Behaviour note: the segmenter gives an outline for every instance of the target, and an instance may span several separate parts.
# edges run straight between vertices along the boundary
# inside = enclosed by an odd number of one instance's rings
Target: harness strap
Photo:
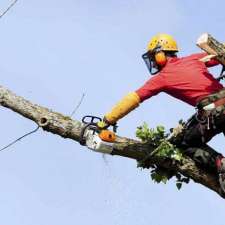
[[[223,103],[223,102],[221,103],[219,100],[225,99],[225,88],[224,88],[219,91],[215,93],[209,95],[200,100],[197,104],[196,107],[201,110],[202,109],[206,106],[212,103],[218,102],[218,104],[224,104]]]
[[[201,138],[203,143],[205,142],[205,136],[204,134],[206,130],[215,130],[217,129],[216,122],[217,118],[221,116],[224,112],[225,115],[225,88],[224,88],[219,91],[208,96],[207,96],[198,102],[197,107],[197,111],[195,115],[196,120],[199,124],[199,130],[201,134]]]

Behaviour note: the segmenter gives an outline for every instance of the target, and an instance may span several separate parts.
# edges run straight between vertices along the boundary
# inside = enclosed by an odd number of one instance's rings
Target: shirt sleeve
[[[206,67],[211,67],[216,66],[220,64],[220,62],[214,58],[212,59],[207,62],[205,62]],[[204,53],[200,53],[194,54],[199,60],[207,56],[209,54],[202,52]]]
[[[158,93],[162,91],[165,85],[164,82],[165,84],[163,77],[159,74],[157,75],[156,75],[150,79],[141,87],[135,91],[138,95],[140,97],[140,101],[142,102],[147,99],[153,96],[158,94]]]

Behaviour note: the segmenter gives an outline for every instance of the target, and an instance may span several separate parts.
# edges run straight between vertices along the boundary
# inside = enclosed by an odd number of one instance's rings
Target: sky
[[[73,118],[79,120],[86,114],[102,116],[126,93],[135,90],[150,78],[141,56],[145,52],[147,43],[152,36],[159,32],[168,33],[174,36],[180,49],[180,57],[200,51],[195,43],[198,37],[206,31],[221,41],[225,41],[224,22],[225,1],[163,0],[159,1],[145,0],[116,0],[112,1],[94,0],[63,0],[19,1],[0,21],[0,75],[0,84],[31,101],[70,116],[84,92],[86,96]],[[73,141],[40,130],[35,134],[30,136],[4,151],[0,152],[0,225],[75,225],[125,225],[148,225],[177,224],[190,225],[209,224],[224,225],[225,202],[215,193],[198,184],[192,182],[178,191],[174,181],[165,184],[156,184],[151,181],[149,171],[138,169],[135,161],[115,156],[105,156],[92,152]],[[145,121],[152,127],[163,125],[168,129],[176,126],[179,119],[188,119],[194,112],[193,108],[165,94],[160,94],[146,102],[119,122],[118,135],[135,138],[135,129]],[[5,108],[0,108],[1,135],[0,146],[4,146],[14,139],[35,128],[36,124]],[[210,145],[224,154],[224,137],[220,135],[211,141]],[[0,11],[4,11],[11,2],[6,0],[0,0]],[[216,77],[219,73],[220,67],[211,70]]]

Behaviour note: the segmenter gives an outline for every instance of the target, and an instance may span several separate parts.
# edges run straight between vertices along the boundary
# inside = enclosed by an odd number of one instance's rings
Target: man
[[[222,132],[225,134],[225,90],[222,84],[211,75],[207,67],[215,66],[219,64],[213,57],[204,53],[200,53],[181,58],[177,57],[178,48],[176,42],[173,37],[167,34],[158,34],[151,39],[148,45],[146,53],[142,56],[151,74],[156,75],[151,78],[139,89],[126,95],[120,102],[116,104],[112,110],[104,116],[104,121],[108,124],[114,124],[120,119],[139,106],[139,104],[160,92],[164,92],[193,106],[198,108],[198,112],[186,125],[182,139],[179,143],[174,143],[187,149],[187,153],[203,164],[211,164],[218,170],[221,187],[225,192],[225,158],[220,154],[212,150],[205,144],[215,135]],[[205,148],[204,152],[199,151],[200,146]]]

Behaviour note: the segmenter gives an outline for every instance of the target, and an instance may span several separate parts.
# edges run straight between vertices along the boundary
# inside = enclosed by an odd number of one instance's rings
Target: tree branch
[[[80,133],[83,125],[80,121],[74,120],[70,117],[53,111],[49,109],[35,104],[23,98],[16,95],[9,90],[1,86],[0,87],[0,105],[10,109],[26,118],[31,120],[38,124],[44,130],[60,136],[64,138],[69,138],[75,141],[79,142]],[[224,198],[223,194],[221,194],[217,175],[204,170],[198,167],[193,160],[186,156],[181,162],[176,162],[172,164],[167,160],[154,156],[150,158],[148,163],[153,164],[169,169],[174,169],[178,171],[185,176],[189,177],[195,181],[216,192],[222,197]],[[144,159],[148,154],[154,150],[153,145],[145,143],[135,140],[124,137],[117,136],[116,142],[113,144],[113,148],[112,155],[122,156],[140,161]]]

